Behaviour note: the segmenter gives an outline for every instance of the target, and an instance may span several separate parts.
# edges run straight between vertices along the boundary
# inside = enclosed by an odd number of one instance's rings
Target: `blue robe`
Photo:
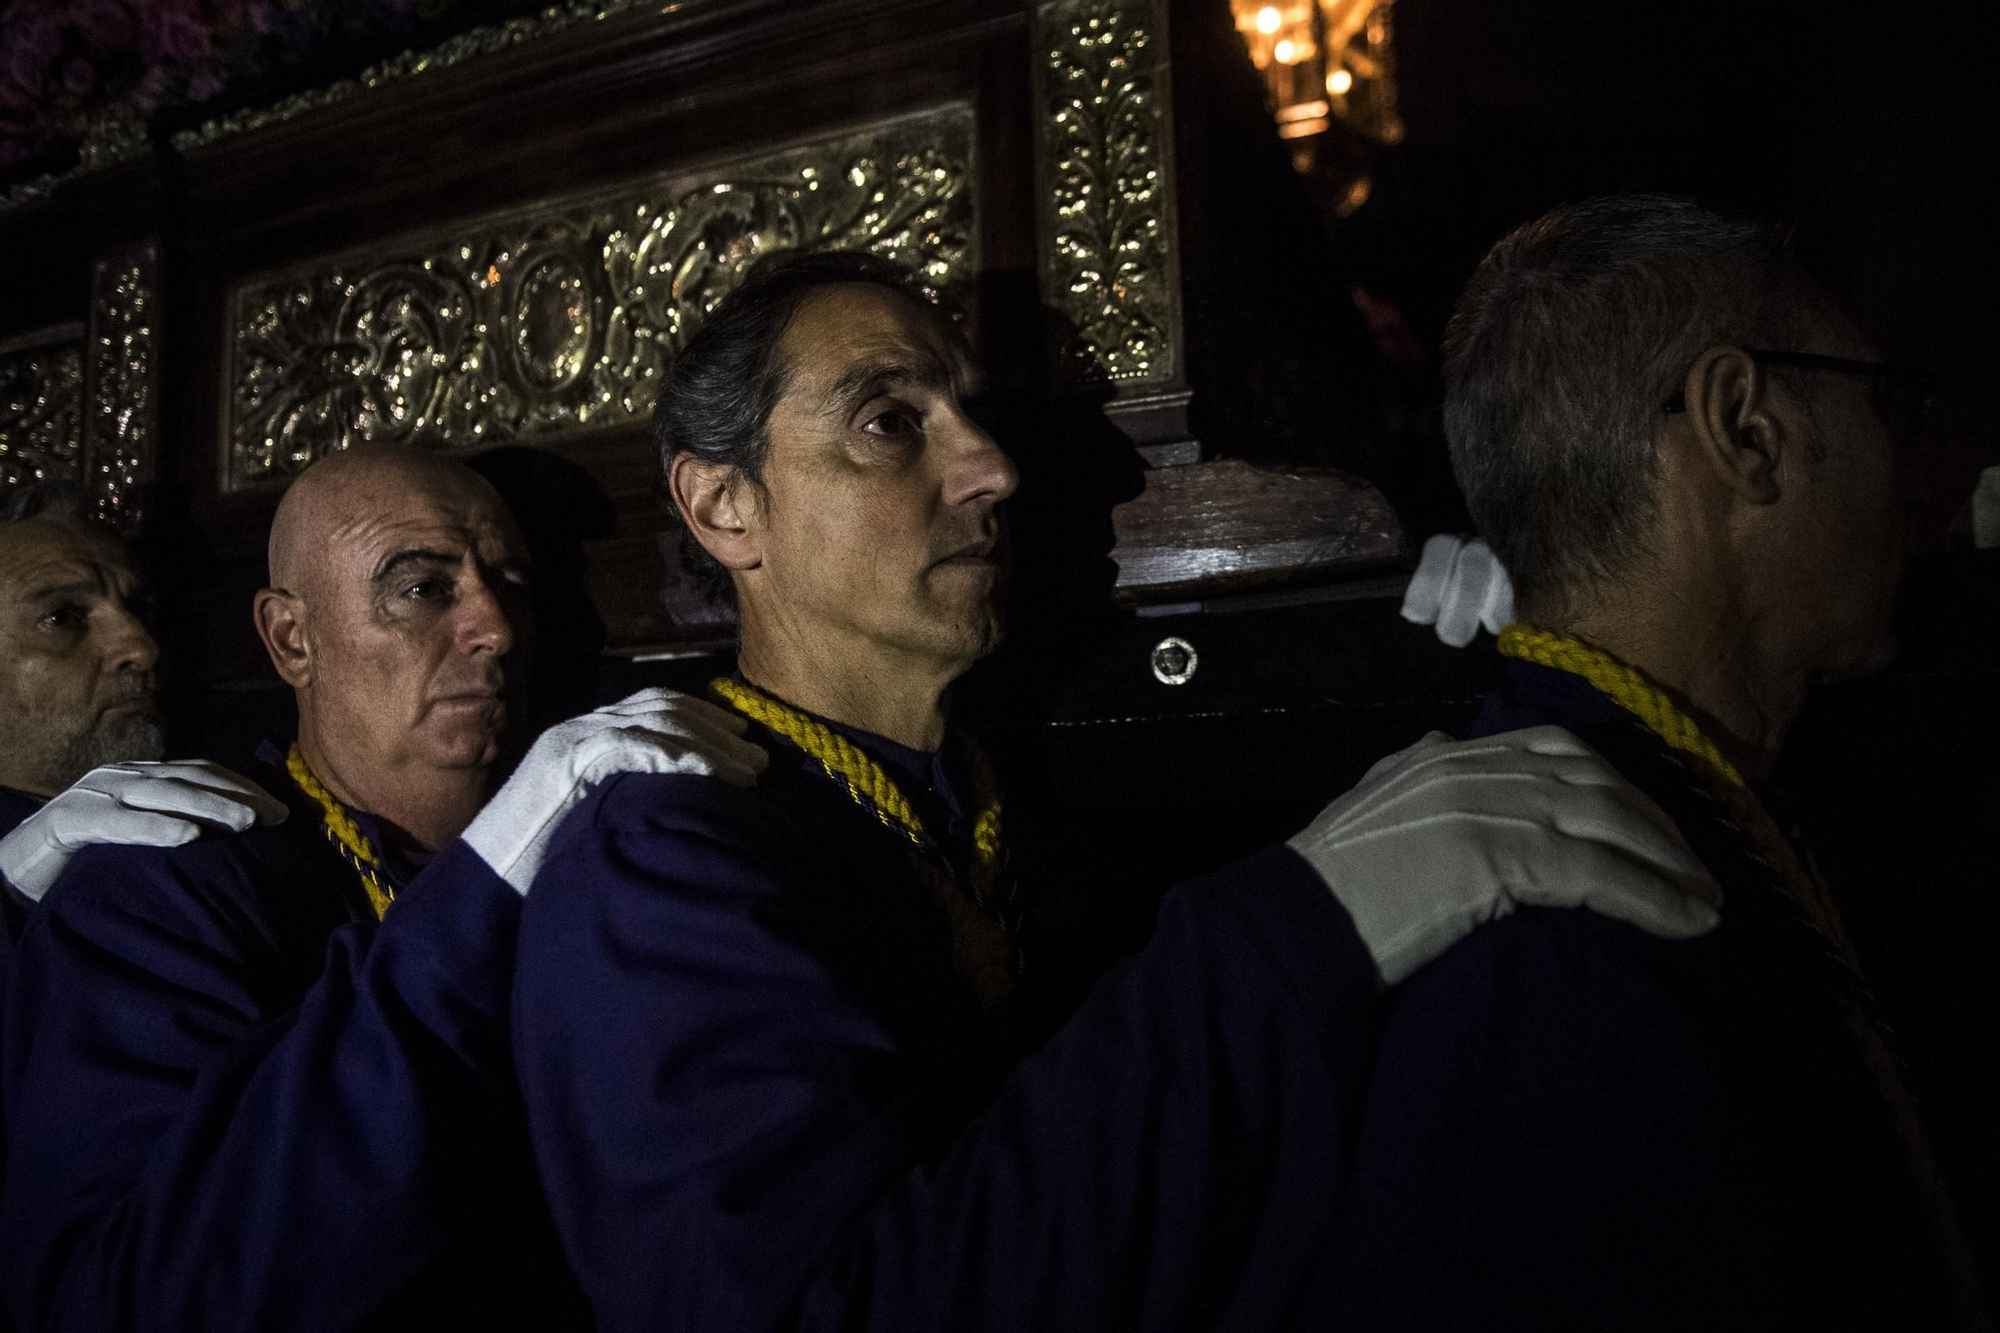
[[[0,877],[0,969],[4,969],[5,958],[24,927],[33,902]],[[44,805],[47,798],[6,787],[0,787],[0,837],[5,837]]]
[[[999,1015],[982,1013],[953,969],[947,931],[914,875],[907,845],[787,742],[753,727],[773,761],[753,790],[682,776],[626,776],[609,782],[566,820],[524,908],[515,999],[517,1061],[536,1153],[561,1237],[602,1330],[925,1329],[1261,1329],[1286,1325],[1322,1247],[1344,1176],[1345,1108],[1360,1094],[1378,977],[1348,917],[1306,864],[1283,847],[1169,894],[1152,943],[1110,973],[1052,1042],[1014,1067]]]
[[[100,846],[79,853],[30,921],[8,975],[0,1074],[8,1147],[0,1223],[6,1305],[20,1329],[227,1330],[546,1326],[568,1290],[534,1189],[511,1083],[505,1008],[520,899],[462,843],[451,844],[402,892],[378,928],[354,873],[323,836],[317,812],[275,764],[250,775],[293,807],[287,823],[168,849]]]
[[[1580,735],[1673,818],[1724,888],[1723,926],[1698,941],[1670,942],[1590,912],[1524,909],[1479,929],[1399,987],[1386,1017],[1333,1256],[1319,1276],[1333,1326],[1375,1330],[1909,1329],[1950,1327],[1928,1231],[1888,1117],[1836,1002],[1835,980],[1818,948],[1664,746],[1578,676],[1511,661],[1508,688],[1487,702],[1476,735],[1553,722]]]

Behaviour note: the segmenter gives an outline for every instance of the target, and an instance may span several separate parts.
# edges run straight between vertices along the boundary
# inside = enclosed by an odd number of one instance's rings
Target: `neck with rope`
[[[1853,966],[1854,954],[1843,924],[1822,881],[1741,774],[1702,727],[1671,695],[1639,668],[1577,637],[1518,623],[1501,632],[1498,645],[1501,654],[1582,677],[1668,747],[1713,799],[1723,822],[1738,835],[1752,861],[1763,868],[1846,965]]]
[[[379,921],[395,899],[395,888],[385,875],[379,851],[358,825],[351,814],[314,774],[295,741],[289,749],[286,762],[287,772],[299,789],[321,811],[321,831],[355,873],[370,905]]]
[[[1667,746],[1710,792],[1723,823],[1737,833],[1750,860],[1764,871],[1831,966],[1851,1034],[1890,1117],[1897,1142],[1917,1187],[1932,1241],[1943,1260],[1954,1299],[1962,1310],[1978,1310],[1982,1304],[1977,1268],[1958,1223],[1955,1206],[1944,1184],[1890,1032],[1859,966],[1845,928],[1820,876],[1694,719],[1640,669],[1575,637],[1516,623],[1501,633],[1498,650],[1507,656],[1581,676]]]
[[[991,768],[977,749],[970,749],[976,807],[969,855],[963,869],[913,809],[902,790],[879,762],[823,721],[740,680],[723,677],[711,681],[710,691],[719,701],[798,747],[827,777],[840,785],[855,804],[908,844],[921,877],[951,921],[957,965],[988,1009],[1010,991],[1019,968],[1012,905],[1005,890],[1005,855],[1002,840],[1002,804]]]

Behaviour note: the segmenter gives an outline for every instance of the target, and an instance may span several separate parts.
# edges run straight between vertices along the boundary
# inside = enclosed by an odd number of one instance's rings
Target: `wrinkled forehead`
[[[403,549],[419,547],[449,554],[471,552],[488,561],[523,558],[525,547],[515,520],[497,494],[483,480],[468,472],[395,472],[373,478],[344,492],[324,533],[326,545],[321,553],[345,569],[372,570],[381,560]]]
[[[876,283],[842,283],[815,290],[801,303],[777,345],[776,359],[788,393],[799,390],[821,396],[859,367],[876,365],[906,368],[916,378],[932,381],[961,395],[970,391],[976,379],[976,367],[965,339],[944,313],[915,296]]]
[[[0,597],[23,597],[54,581],[65,583],[97,582],[114,583],[134,577],[134,568],[128,548],[115,534],[91,524],[69,520],[36,517],[0,525]]]

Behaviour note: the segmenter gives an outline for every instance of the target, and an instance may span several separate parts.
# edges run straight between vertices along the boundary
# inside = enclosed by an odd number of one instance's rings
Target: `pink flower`
[[[132,12],[119,0],[90,0],[74,10],[74,23],[86,41],[101,51],[110,52],[122,51],[132,44],[136,32]]]
[[[62,48],[62,32],[54,14],[39,12],[26,12],[17,17],[8,35],[16,57],[26,54],[40,57],[44,63],[52,61]]]
[[[158,36],[161,53],[170,61],[181,65],[191,64],[207,54],[209,47],[209,33],[198,21],[183,13],[170,13],[162,16]]]
[[[95,86],[95,70],[89,62],[79,57],[73,57],[65,65],[63,77],[64,88],[72,96],[79,99],[87,98]]]
[[[188,85],[188,95],[191,100],[198,103],[206,102],[222,91],[224,83],[211,69],[202,69],[191,78]]]
[[[16,45],[7,55],[7,66],[3,73],[5,81],[12,84],[27,101],[32,102],[39,98],[46,84],[50,57],[28,45]]]
[[[144,115],[150,115],[156,108],[160,97],[165,89],[166,75],[164,70],[156,66],[147,70],[131,97],[132,105]]]

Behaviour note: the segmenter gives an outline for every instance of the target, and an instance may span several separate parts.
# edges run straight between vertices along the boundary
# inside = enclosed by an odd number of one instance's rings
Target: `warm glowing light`
[[[1328,74],[1326,80],[1327,91],[1334,95],[1343,95],[1352,90],[1354,83],[1354,75],[1346,68],[1337,68]]]
[[[1275,44],[1273,51],[1274,58],[1281,64],[1295,64],[1299,58],[1299,53],[1294,43],[1289,40],[1282,40]]]
[[[1278,8],[1267,6],[1256,12],[1255,23],[1258,32],[1267,35],[1275,33],[1282,24],[1282,16]]]

